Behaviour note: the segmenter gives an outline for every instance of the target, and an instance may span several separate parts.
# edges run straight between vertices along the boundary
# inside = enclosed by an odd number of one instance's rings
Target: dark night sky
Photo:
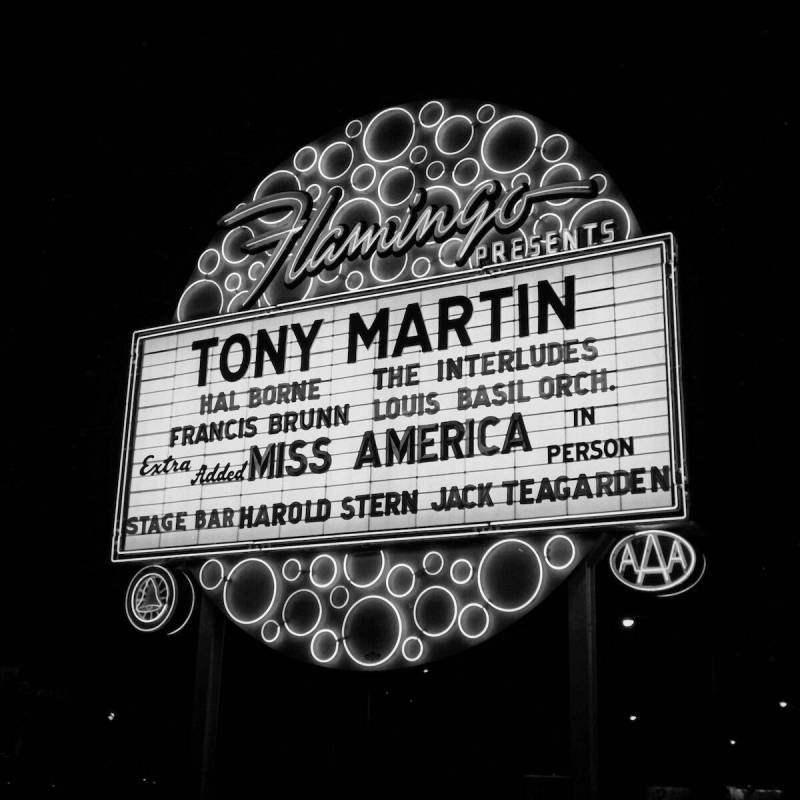
[[[24,202],[15,209],[29,230],[19,260],[7,263],[5,434],[6,539],[13,549],[4,565],[2,666],[15,668],[5,681],[1,777],[79,785],[153,777],[179,787],[185,776],[195,633],[151,641],[128,628],[121,603],[132,569],[108,563],[130,332],[169,321],[196,257],[211,237],[216,221],[288,152],[356,116],[407,100],[457,96],[501,102],[537,115],[574,136],[616,178],[646,233],[675,232],[678,244],[692,518],[705,537],[710,569],[699,589],[671,603],[634,598],[607,580],[600,585],[602,738],[608,774],[633,787],[658,781],[787,784],[799,703],[795,574],[800,554],[792,503],[796,488],[793,434],[796,299],[789,287],[796,245],[795,160],[789,152],[791,88],[780,21],[750,21],[718,27],[662,29],[631,44],[631,30],[612,38],[577,32],[573,57],[567,28],[554,43],[503,48],[490,42],[438,50],[412,64],[386,41],[355,52],[343,38],[331,49],[278,50],[269,38],[256,50],[222,51],[214,40],[129,37],[99,43],[54,34],[41,44],[42,69],[15,82],[15,152],[9,156],[25,172]],[[565,599],[556,592],[545,606],[487,644],[421,673],[355,679],[287,662],[236,631],[230,633],[220,754],[232,784],[275,780],[288,786],[313,762],[312,781],[360,781],[380,794],[386,771],[412,772],[419,792],[462,791],[531,771],[564,771]],[[618,620],[626,612],[645,620],[632,636],[621,637]],[[623,724],[634,707],[644,720],[635,737]],[[234,755],[248,766],[233,778]],[[444,767],[419,766],[421,753]],[[785,698],[794,705],[781,715],[776,702]]]

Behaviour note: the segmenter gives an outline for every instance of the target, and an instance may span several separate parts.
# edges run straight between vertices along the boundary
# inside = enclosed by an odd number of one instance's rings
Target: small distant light
[[[111,711],[110,711],[107,716],[108,721],[113,721],[115,718],[115,712]]]
[[[627,617],[622,619],[622,626],[625,628],[631,628],[634,626],[635,622],[633,618]]]
[[[631,722],[635,722],[638,718],[637,715],[631,715],[630,714],[629,719]]]
[[[426,674],[429,673],[429,669],[428,668],[424,668],[422,672]]]
[[[731,739],[730,738],[729,743],[731,746],[735,746],[736,745],[736,741],[735,739]]]
[[[783,700],[778,702],[778,704],[780,708],[784,709],[788,707],[788,702]]]

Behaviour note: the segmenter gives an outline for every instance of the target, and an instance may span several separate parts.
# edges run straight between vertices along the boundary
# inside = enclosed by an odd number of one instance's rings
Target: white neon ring
[[[457,267],[455,260],[450,263],[445,261],[442,254],[445,247],[450,246],[455,242],[460,244],[464,241],[460,237],[454,236],[441,244],[438,250],[437,254],[440,264],[447,269],[454,269]]]
[[[397,165],[387,170],[379,181],[377,193],[380,201],[389,207],[397,207],[403,205],[412,195],[416,186],[416,179],[413,172],[404,165]],[[408,172],[412,178],[412,187],[406,196],[397,202],[389,202],[382,194],[382,190],[384,183],[391,174],[400,170]]]
[[[427,275],[431,268],[431,264],[430,259],[424,256],[420,256],[414,260],[411,266],[411,270],[412,274],[415,278],[422,278]],[[424,269],[421,273],[416,270],[415,267],[419,262],[425,262],[427,266]]]
[[[361,132],[363,128],[362,122],[358,119],[354,119],[347,124],[345,128],[345,133],[347,137],[352,139],[358,136]],[[355,126],[355,129],[351,131],[351,126]]]
[[[488,103],[481,106],[477,111],[476,115],[476,119],[481,123],[485,124],[492,121],[492,120],[496,114],[496,110],[494,106]],[[481,112],[485,109],[489,110],[488,116],[482,117]]]
[[[567,137],[561,133],[552,133],[543,140],[541,149],[542,153],[542,158],[548,163],[552,164],[557,162],[564,158],[569,150],[570,143]],[[561,154],[555,158],[549,158],[546,156],[544,151],[547,144],[551,139],[555,139],[559,138],[563,140],[565,145],[564,150]]]
[[[486,602],[496,610],[506,613],[510,613],[518,611],[531,604],[538,594],[541,588],[543,577],[543,570],[541,560],[535,549],[528,543],[522,540],[516,539],[505,539],[497,542],[490,546],[484,554],[479,564],[477,581],[479,590],[481,595]],[[536,588],[531,596],[527,601],[516,607],[510,608],[505,608],[497,605],[489,600],[484,590],[481,580],[481,569],[486,559],[491,552],[498,547],[508,543],[514,543],[523,545],[529,549],[533,554],[536,560],[539,570],[539,579]]]
[[[472,602],[464,606],[459,613],[458,618],[458,627],[463,636],[470,639],[477,639],[484,635],[488,629],[490,621],[489,615],[484,606],[476,602]],[[476,634],[469,634],[464,630],[462,622],[462,617],[467,610],[474,607],[479,609],[484,613],[485,619],[485,624],[482,630]]]
[[[330,554],[319,554],[311,562],[309,569],[309,575],[311,583],[318,588],[326,588],[333,584],[338,574],[338,565],[335,559]],[[322,558],[328,558],[333,563],[333,574],[330,580],[326,583],[319,583],[315,581],[313,576],[314,564]]]
[[[474,136],[474,125],[468,117],[462,114],[455,114],[442,121],[438,128],[434,137],[434,141],[437,149],[444,155],[452,156],[462,152],[469,146]],[[464,145],[457,149],[452,151],[447,151],[442,148],[439,141],[439,137],[442,130],[447,123],[456,119],[463,119],[468,123],[470,130],[470,135]]]
[[[444,113],[445,113],[443,104],[440,101],[432,100],[425,103],[421,108],[419,112],[418,118],[421,126],[427,128],[431,128],[439,124],[444,117]],[[429,123],[423,123],[422,120],[423,113],[428,106],[438,106],[440,111],[438,118],[434,121]]]
[[[570,162],[560,162],[554,164],[544,172],[540,181],[540,188],[545,186],[544,182],[547,177],[554,169],[563,168],[571,168],[575,172],[577,180],[582,180],[582,174],[579,168]],[[576,198],[565,198],[567,199],[557,201],[551,200],[546,201],[548,205],[555,207],[563,206],[573,201]]]
[[[425,171],[426,177],[430,180],[437,180],[443,176],[445,169],[443,162],[436,160],[429,163]],[[435,175],[432,174],[431,171],[433,167],[441,167],[441,170]]]
[[[186,573],[183,574],[187,581],[191,592],[191,603],[190,608],[183,622],[176,628],[167,634],[169,636],[177,634],[187,625],[190,620],[194,610],[196,601],[196,593],[192,581]]]
[[[379,595],[368,595],[356,601],[348,610],[344,618],[342,626],[342,639],[345,650],[350,658],[359,666],[370,667],[380,666],[388,661],[394,654],[400,644],[402,637],[402,619],[400,614],[396,607],[390,601],[384,597]],[[373,662],[363,662],[354,657],[349,649],[345,632],[348,619],[353,610],[361,603],[370,599],[377,599],[387,604],[395,613],[398,623],[398,635],[397,640],[388,655],[379,661]]]
[[[409,155],[409,159],[410,163],[417,165],[422,163],[427,157],[428,153],[427,148],[423,145],[417,145],[413,147]],[[421,151],[420,157],[415,160],[414,156],[415,152],[418,152]]]
[[[428,575],[437,575],[442,572],[444,565],[444,559],[441,553],[437,551],[428,551],[423,558],[422,564],[425,571]],[[426,565],[427,559],[431,556],[437,556],[440,561],[439,567],[434,571],[429,570]]]
[[[330,629],[324,628],[317,631],[312,637],[310,644],[310,651],[313,658],[320,663],[328,663],[334,659],[338,653],[339,645],[339,641],[335,633]],[[323,634],[328,634],[333,637],[334,643],[335,645],[333,653],[327,658],[320,658],[315,652],[314,648],[317,638]]]
[[[413,591],[416,580],[416,576],[414,570],[409,564],[401,562],[393,566],[388,570],[385,581],[387,590],[392,596],[399,599],[408,596]],[[411,575],[411,584],[409,589],[403,593],[396,593],[391,590],[389,583],[392,573],[399,568],[404,568],[408,570]]]
[[[271,619],[264,622],[261,627],[260,635],[264,642],[270,644],[276,641],[280,634],[280,625],[275,619]],[[275,626],[275,634],[271,637],[265,636],[265,630],[269,624]]]
[[[239,624],[246,625],[253,624],[264,618],[270,611],[274,603],[277,591],[277,580],[274,572],[271,566],[264,560],[257,558],[247,558],[237,563],[230,571],[227,578],[223,592],[223,605],[230,618]],[[266,609],[255,618],[247,620],[236,617],[229,608],[227,594],[235,572],[242,566],[249,562],[256,562],[266,567],[271,576],[273,583],[273,588],[272,595]]]
[[[350,597],[350,593],[346,586],[342,585],[337,585],[330,591],[329,596],[329,601],[332,607],[338,610],[344,608],[348,604]],[[345,592],[345,598],[344,602],[338,605],[333,601],[333,593],[340,589]]]
[[[141,632],[153,632],[158,630],[166,624],[177,606],[177,588],[174,577],[169,570],[156,565],[151,568],[145,568],[136,574],[141,576],[134,582],[137,587],[149,573],[157,574],[161,579],[168,578],[168,587],[170,594],[166,597],[170,602],[164,604],[164,608],[155,619],[160,621],[155,626],[145,626],[146,620],[142,620],[131,611],[129,600],[132,600],[136,588],[129,588],[130,599],[126,594],[125,610],[127,618],[132,626]]]
[[[456,599],[454,595],[450,590],[443,586],[436,585],[434,586],[429,586],[420,593],[415,600],[412,613],[414,621],[418,629],[431,638],[441,637],[450,631],[455,624],[458,616],[458,608]],[[441,631],[435,633],[425,630],[419,622],[417,616],[417,607],[420,601],[426,593],[433,590],[440,590],[445,592],[451,598],[453,605],[453,616],[449,624]]]
[[[402,265],[400,267],[394,275],[386,278],[381,278],[377,273],[375,269],[375,259],[379,257],[377,252],[373,254],[370,260],[369,265],[370,272],[374,279],[380,283],[390,283],[398,279],[405,269],[408,263],[408,254],[403,255]]]
[[[368,190],[372,186],[375,181],[376,175],[377,174],[374,166],[368,162],[364,162],[356,167],[351,174],[349,179],[352,188],[356,191],[362,192]],[[364,170],[369,169],[372,173],[370,180],[365,186],[355,186],[354,179],[357,174],[362,169]]]
[[[472,579],[474,572],[473,565],[465,558],[459,558],[452,563],[450,570],[450,577],[454,584],[461,585],[466,584]],[[460,563],[466,564],[469,570],[468,576],[463,580],[456,579],[455,574],[455,569],[457,565],[462,564]]]
[[[317,628],[321,621],[322,615],[322,605],[316,593],[309,589],[302,588],[296,590],[289,595],[284,603],[281,613],[285,629],[293,636],[302,637],[309,635]],[[301,632],[293,630],[286,619],[286,608],[291,599],[297,594],[306,593],[311,595],[317,603],[318,609],[318,615],[316,620],[312,626],[307,630]]]
[[[220,305],[219,309],[216,313],[220,312],[224,303],[224,296],[221,289],[216,281],[208,278],[202,278],[193,282],[185,288],[180,297],[178,302],[177,311],[178,320],[183,322],[181,311],[181,306],[185,297],[193,288],[199,284],[209,284],[219,291],[219,295]]]
[[[318,201],[322,193],[320,185],[316,183],[313,183],[308,186],[306,190],[311,197],[314,202]]]
[[[207,590],[215,590],[221,585],[224,579],[224,567],[221,561],[215,558],[213,558],[206,561],[201,567],[198,575],[198,579],[202,587]],[[204,571],[208,565],[214,563],[218,565],[220,570],[220,578],[216,583],[212,585],[205,582],[203,576]]]
[[[302,565],[298,558],[293,557],[290,558],[283,564],[281,572],[284,579],[290,582],[296,581],[302,573]],[[287,574],[287,566],[291,563],[296,564],[297,572],[292,578]]]
[[[376,114],[368,124],[364,132],[362,143],[364,151],[371,160],[377,163],[388,163],[400,157],[406,152],[413,142],[416,126],[413,115],[407,109],[399,107],[390,107]],[[368,145],[368,137],[370,129],[377,120],[382,116],[392,111],[399,111],[407,115],[411,121],[412,129],[412,133],[408,142],[401,152],[387,159],[380,159],[375,157],[370,153]]]
[[[199,255],[197,262],[197,268],[200,273],[207,276],[212,274],[219,268],[221,261],[221,257],[219,252],[214,248],[208,248]],[[216,262],[212,268],[208,269],[204,269],[199,265],[207,253],[213,253],[216,259]]]
[[[293,167],[303,174],[311,170],[317,162],[318,154],[315,148],[309,144],[300,148],[296,153],[293,159]],[[307,150],[311,150],[313,157],[310,163],[306,168],[302,168],[297,164],[297,160],[301,153]]]
[[[352,146],[346,142],[342,141],[335,141],[328,145],[322,152],[319,157],[318,170],[321,175],[328,180],[337,180],[346,174],[350,169],[354,160],[354,154]],[[326,154],[329,150],[338,145],[343,145],[349,150],[350,158],[348,164],[340,173],[333,175],[326,174],[322,167],[323,160]]]
[[[350,555],[346,553],[343,564],[343,570],[346,578],[354,587],[361,589],[368,588],[377,583],[383,573],[385,566],[385,556],[382,550],[380,550],[381,564],[380,568],[374,579],[366,583],[360,584],[354,581],[349,574],[347,567],[347,561]]]
[[[520,170],[532,160],[538,147],[539,138],[539,134],[535,124],[532,120],[525,116],[515,114],[503,117],[492,124],[484,135],[481,144],[480,152],[481,160],[486,168],[498,174],[508,174]],[[514,166],[508,170],[498,170],[489,166],[485,156],[485,147],[486,141],[492,131],[496,126],[509,119],[521,119],[533,129],[535,136],[535,143],[532,151],[529,157],[522,163]]]
[[[593,173],[589,178],[593,180],[598,179],[602,179],[603,187],[598,189],[598,193],[601,194],[607,189],[608,183],[608,179],[604,174],[600,173]]]
[[[358,291],[362,286],[364,282],[364,276],[358,269],[353,271],[349,272],[345,279],[345,285],[348,291]],[[359,279],[357,285],[352,285],[356,282],[351,283],[351,277],[357,278]]]
[[[548,539],[544,546],[543,551],[545,561],[550,568],[556,570],[562,570],[567,568],[574,562],[576,555],[576,549],[573,541],[568,536],[561,534],[556,534]],[[564,539],[570,544],[571,550],[571,556],[566,564],[559,566],[553,564],[548,557],[547,552],[548,548],[553,541],[558,539]]]
[[[461,187],[465,187],[476,181],[480,173],[480,165],[478,161],[471,157],[465,157],[458,161],[453,168],[452,174],[454,183]],[[470,180],[462,182],[455,177],[456,171],[461,164],[466,162],[471,162],[475,164],[476,168],[475,176]]]
[[[418,661],[422,656],[424,648],[422,640],[418,637],[413,635],[406,638],[403,642],[401,649],[401,653],[406,660],[412,663]],[[415,657],[411,657],[407,654],[406,649],[407,645],[413,642],[417,643],[419,647],[419,652]]]

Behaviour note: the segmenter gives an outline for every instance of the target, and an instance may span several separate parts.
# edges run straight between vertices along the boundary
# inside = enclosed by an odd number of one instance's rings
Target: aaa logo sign
[[[684,538],[674,533],[663,531],[647,531],[630,535],[619,541],[611,552],[610,564],[613,574],[626,586],[640,591],[661,592],[677,587],[688,579],[694,570],[697,561],[694,549]]]

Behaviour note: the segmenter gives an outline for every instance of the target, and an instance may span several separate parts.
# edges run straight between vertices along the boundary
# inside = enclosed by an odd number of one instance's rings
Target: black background
[[[517,19],[509,8],[502,42],[490,20],[465,34],[421,26],[405,34],[343,31],[314,46],[282,34],[276,24],[244,45],[245,18],[211,36],[93,35],[56,27],[32,42],[11,72],[9,169],[20,172],[5,242],[21,246],[5,265],[3,432],[2,688],[0,776],[10,794],[193,795],[189,749],[196,629],[165,639],[136,634],[123,617],[123,595],[134,568],[108,563],[131,330],[169,322],[196,257],[212,236],[216,220],[291,151],[350,119],[402,101],[457,96],[499,102],[531,112],[570,134],[595,155],[622,188],[646,233],[674,232],[678,240],[691,510],[711,566],[699,588],[676,599],[639,598],[603,574],[599,592],[602,774],[609,797],[641,797],[649,785],[695,786],[699,796],[716,797],[724,784],[795,787],[798,708],[796,474],[796,157],[789,151],[791,94],[784,21],[761,18],[711,24],[616,24],[579,31],[566,22]],[[224,796],[255,787],[267,796],[525,797],[525,774],[568,774],[566,597],[557,591],[544,606],[490,642],[449,661],[398,674],[342,675],[287,661],[233,628],[228,632],[219,757]],[[638,621],[630,632],[619,625],[626,613]]]

